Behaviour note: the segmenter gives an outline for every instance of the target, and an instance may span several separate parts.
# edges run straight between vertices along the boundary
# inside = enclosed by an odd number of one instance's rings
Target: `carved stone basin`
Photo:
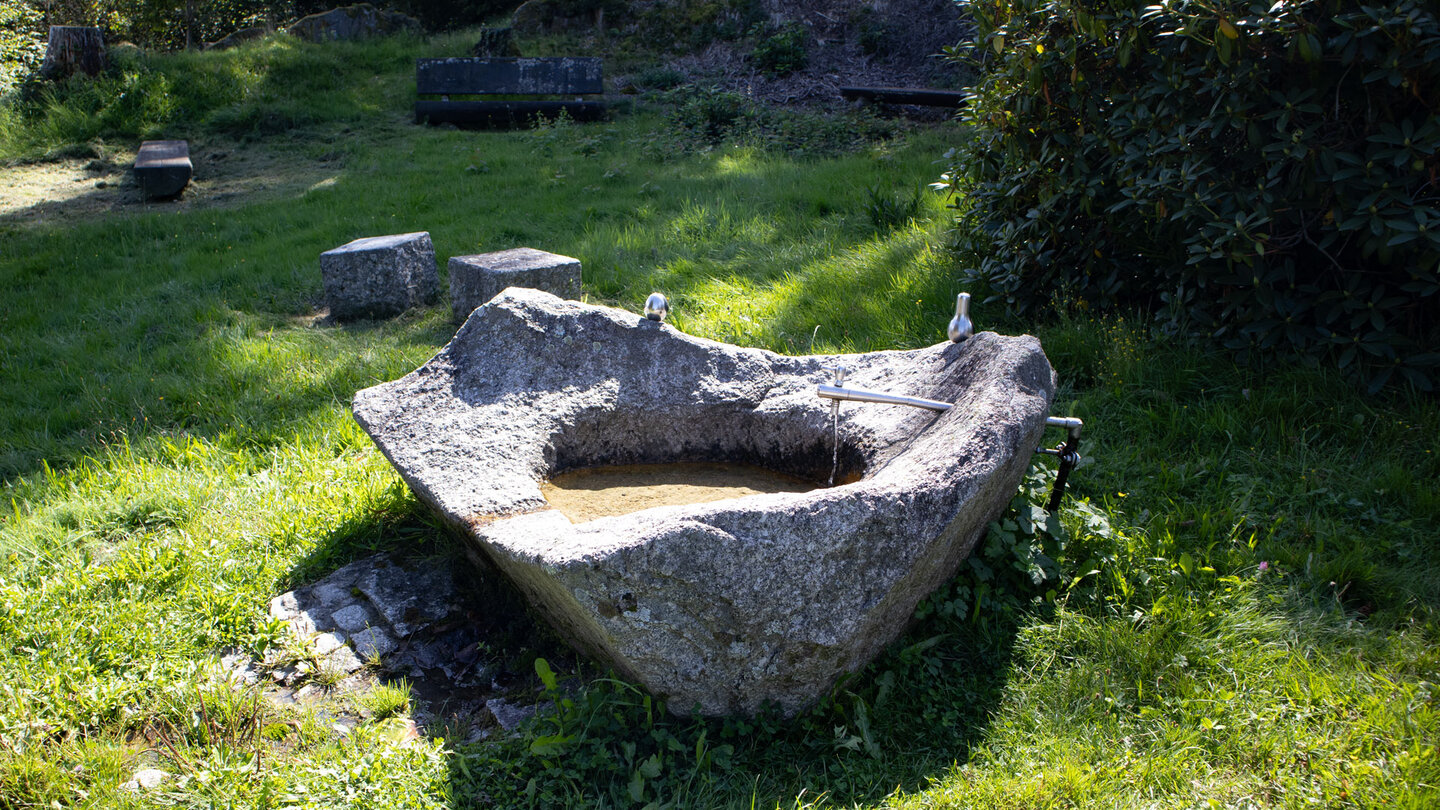
[[[1039,441],[1054,392],[1054,375],[1036,339],[981,333],[963,343],[856,355],[789,357],[697,338],[626,312],[562,299],[534,290],[511,288],[474,311],[450,343],[422,367],[398,380],[358,392],[354,415],[421,500],[466,534],[472,552],[503,571],[574,646],[659,696],[677,713],[754,714],[767,700],[792,713],[816,700],[843,674],[863,666],[903,631],[918,601],[949,578],[1014,494]],[[746,463],[817,482],[811,491],[766,493],[696,504],[661,506],[574,524],[543,498],[541,484],[566,470],[682,461]],[[846,385],[956,403],[947,413],[893,405],[842,403],[838,421],[838,455],[830,402],[815,395],[837,361],[850,369]],[[826,487],[837,455],[840,485]]]

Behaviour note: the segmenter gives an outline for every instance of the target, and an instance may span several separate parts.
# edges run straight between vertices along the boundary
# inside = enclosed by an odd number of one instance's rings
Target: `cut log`
[[[134,171],[146,197],[152,199],[174,197],[184,189],[192,177],[193,167],[188,150],[188,142],[183,140],[147,141],[142,143],[135,162]]]
[[[61,79],[79,72],[94,76],[105,68],[105,49],[102,32],[98,27],[74,26],[50,26],[46,53],[40,72],[41,77],[48,79]]]

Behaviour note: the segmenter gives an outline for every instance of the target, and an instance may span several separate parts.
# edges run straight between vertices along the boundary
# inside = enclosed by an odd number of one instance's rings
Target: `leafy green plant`
[[[923,208],[924,196],[924,188],[919,186],[913,188],[909,194],[893,192],[878,184],[867,189],[863,207],[866,217],[878,232],[893,230],[915,220]]]
[[[762,113],[751,100],[741,94],[716,88],[682,87],[672,92],[669,97],[674,104],[670,117],[675,125],[710,144],[715,144],[751,130]]]
[[[865,6],[859,6],[850,14],[849,21],[855,33],[856,41],[862,52],[868,55],[882,57],[890,55],[894,49],[896,36],[891,32],[891,25],[872,8]]]
[[[1425,316],[1440,299],[1440,105],[1440,20],[1432,3],[1396,0],[1361,6],[1326,0],[1279,3],[1180,0],[1146,7],[1119,0],[1009,0],[969,4],[979,34],[954,54],[983,71],[962,116],[974,137],[954,151],[948,185],[958,193],[958,243],[977,277],[1017,314],[1044,308],[1057,295],[1102,309],[1142,307],[1171,332],[1212,337],[1243,358],[1292,354],[1337,367],[1378,387],[1395,378],[1429,390],[1437,380],[1436,319]]]
[[[635,74],[633,81],[636,85],[645,89],[662,90],[670,90],[685,84],[689,81],[688,76],[683,72],[675,68],[664,65],[656,65],[644,69]]]
[[[460,794],[470,797],[518,791],[540,806],[613,803],[666,804],[696,793],[729,770],[736,746],[713,741],[712,732],[703,721],[673,718],[662,703],[634,686],[610,676],[565,682],[545,658],[536,658],[534,668],[547,702],[524,736],[510,740],[505,750],[475,751],[465,769],[473,777],[460,786]]]
[[[1061,566],[1065,559],[1067,534],[1059,515],[1047,512],[1042,505],[1048,493],[1047,480],[1054,476],[1036,467],[1000,519],[989,524],[986,533],[954,579],[919,604],[915,614],[920,620],[932,615],[973,620],[983,616],[1004,617],[1011,620],[1038,600],[1054,602],[1061,585]]]
[[[43,24],[43,17],[38,10],[24,4],[7,3],[0,7],[0,96],[5,95],[40,66],[45,48]]]
[[[785,76],[804,68],[808,61],[805,29],[797,24],[791,23],[776,29],[759,28],[756,33],[759,38],[750,54],[751,61],[760,72],[773,77]]]

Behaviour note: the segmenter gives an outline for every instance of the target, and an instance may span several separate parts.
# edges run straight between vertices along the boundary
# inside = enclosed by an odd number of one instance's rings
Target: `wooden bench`
[[[959,107],[965,105],[964,92],[929,88],[856,87],[843,87],[839,89],[843,98],[850,100],[860,100],[890,104],[947,107]]]
[[[417,60],[417,99],[415,107],[415,123],[439,123],[505,125],[526,121],[538,115],[557,116],[562,110],[575,120],[594,120],[604,116],[606,107],[603,100],[579,98],[603,93],[601,59],[592,57],[556,57],[552,58],[446,58]]]
[[[134,172],[145,196],[151,199],[175,197],[184,189],[193,175],[193,165],[189,156],[188,142],[183,140],[168,140],[164,141],[144,141],[138,151],[134,166]]]

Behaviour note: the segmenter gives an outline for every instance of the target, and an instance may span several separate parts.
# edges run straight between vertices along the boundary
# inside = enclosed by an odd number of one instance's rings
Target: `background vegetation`
[[[103,30],[107,43],[127,42],[144,47],[171,50],[215,41],[239,29],[260,25],[278,29],[304,16],[351,4],[340,0],[9,0],[0,11],[0,32],[7,28],[23,30],[27,40],[44,42],[49,25],[73,25],[98,26]],[[418,18],[428,31],[437,32],[472,26],[515,9],[521,0],[387,0],[371,4],[400,11]],[[6,61],[18,55],[13,50],[0,50]]]
[[[1436,310],[1440,305],[1440,24],[1434,2],[1395,0],[1359,6],[1334,0],[1283,2],[1177,0],[1149,6],[1118,0],[1009,0],[968,4],[980,34],[957,55],[979,64],[983,76],[962,116],[972,137],[956,150],[951,186],[962,191],[957,235],[975,277],[1016,313],[1048,309],[1056,300],[1109,312],[1143,307],[1170,333],[1212,338],[1243,357],[1261,359],[1285,355],[1344,370],[1377,388],[1393,379],[1429,390],[1440,380]]]
[[[675,718],[632,686],[578,664],[542,635],[500,651],[526,692],[552,704],[518,734],[471,742],[441,723],[408,742],[393,721],[413,710],[403,686],[279,708],[215,675],[214,660],[227,647],[258,654],[286,642],[264,611],[269,597],[377,550],[465,564],[347,413],[355,390],[409,372],[453,333],[445,304],[384,323],[317,324],[319,252],[359,236],[428,229],[441,256],[529,245],[581,258],[587,297],[634,310],[653,288],[671,294],[674,324],[692,334],[794,354],[913,347],[940,341],[962,278],[946,242],[944,199],[923,189],[955,129],[758,107],[743,97],[684,85],[642,95],[634,112],[597,125],[560,121],[507,133],[411,127],[413,56],[464,52],[462,36],[322,47],[274,39],[222,53],[144,55],[118,75],[72,82],[12,117],[2,148],[31,158],[149,130],[239,149],[262,143],[334,172],[283,197],[27,225],[0,216],[0,404],[0,726],[0,807],[407,807],[522,806],[662,807],[1434,806],[1440,786],[1440,575],[1435,538],[1440,527],[1440,411],[1405,389],[1367,398],[1331,371],[1281,363],[1261,372],[1214,347],[1195,347],[1144,316],[1075,307],[1024,320],[977,305],[980,328],[1039,334],[1062,382],[1055,412],[1085,419],[1087,457],[1058,516],[1038,509],[1051,477],[1042,462],[958,577],[923,603],[908,635],[798,718]],[[158,790],[121,788],[140,767],[171,774]],[[367,713],[353,734],[336,735],[331,718],[340,708]],[[139,86],[159,102],[134,110],[120,97]]]

